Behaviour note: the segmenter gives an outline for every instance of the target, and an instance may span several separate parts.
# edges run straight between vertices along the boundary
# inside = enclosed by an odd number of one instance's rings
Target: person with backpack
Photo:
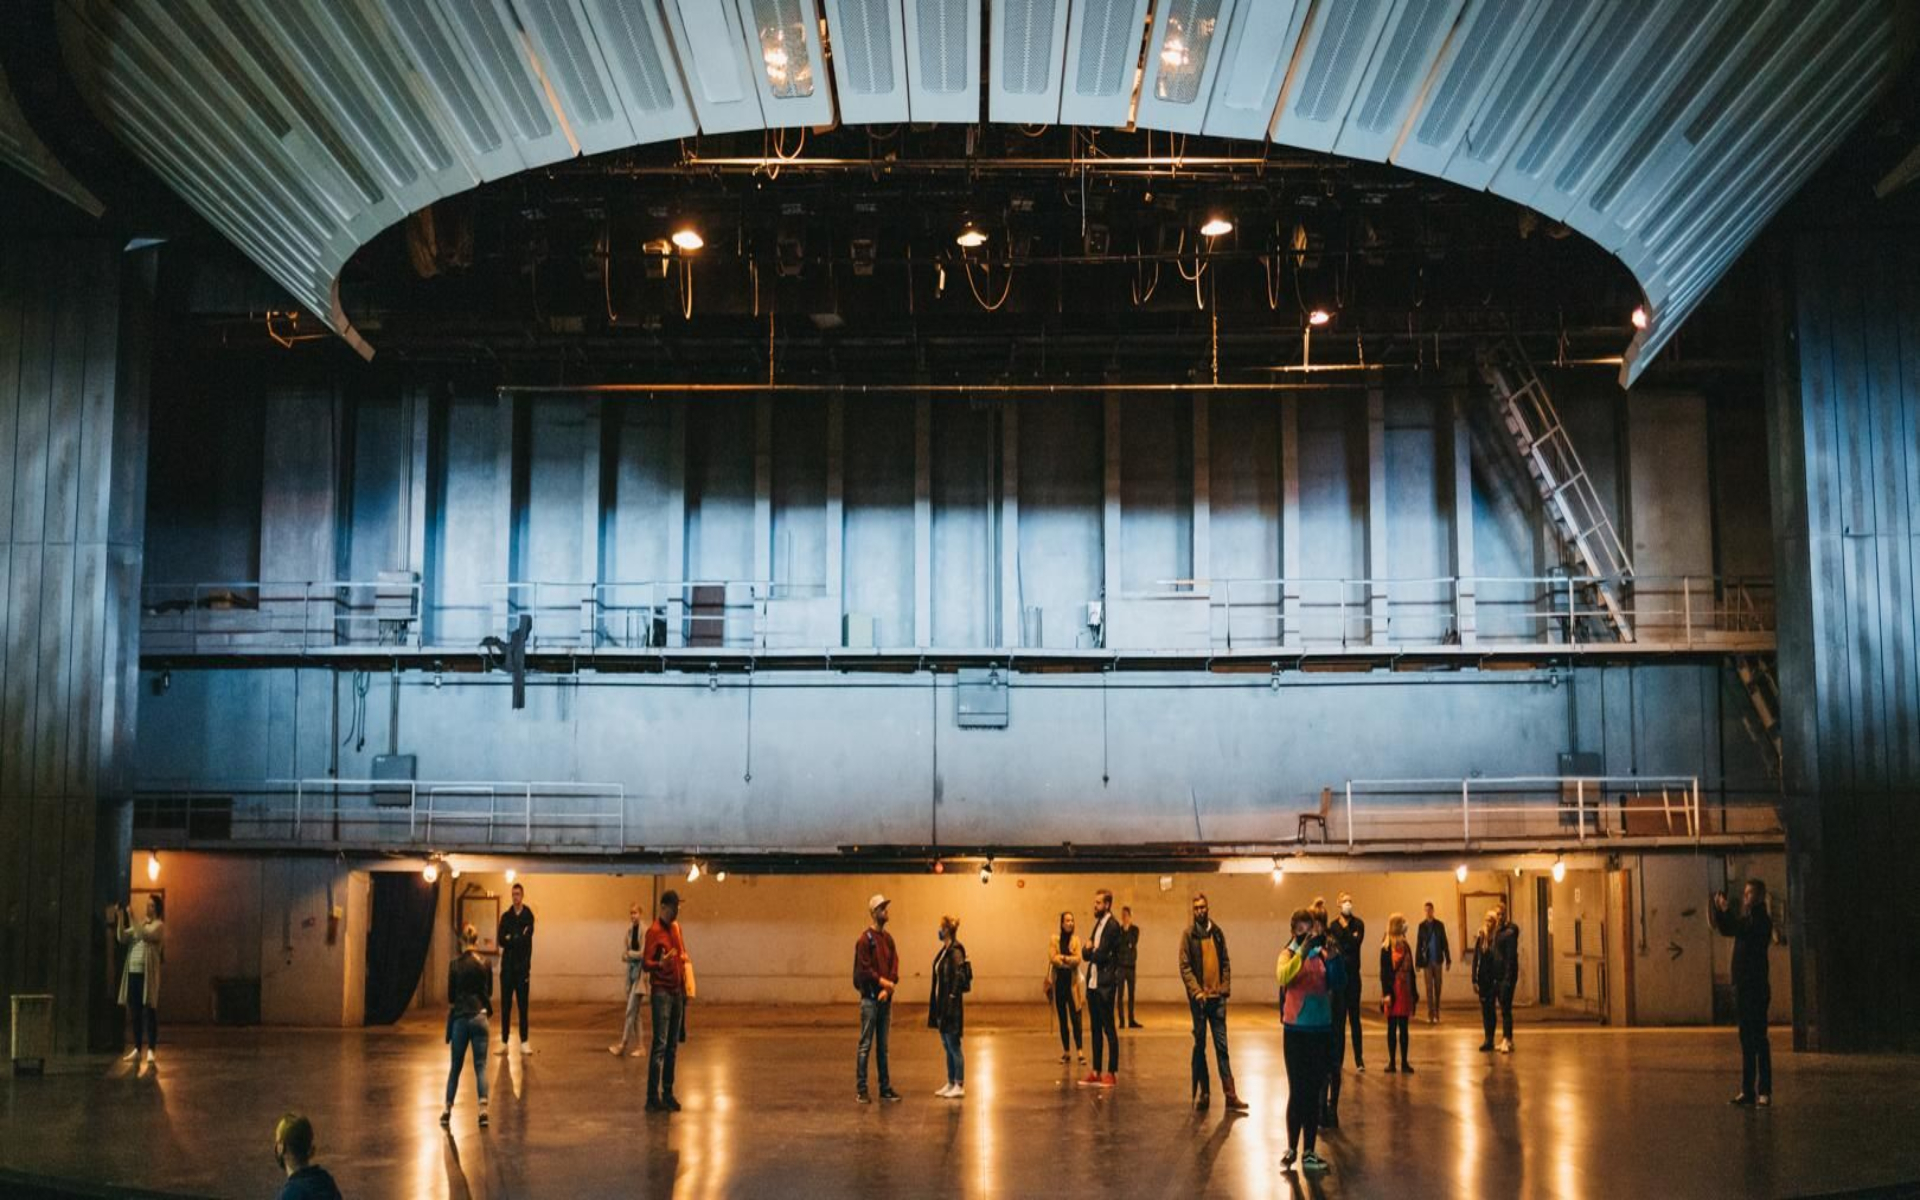
[[[1282,997],[1283,1053],[1289,1088],[1286,1118],[1287,1144],[1280,1164],[1282,1172],[1291,1173],[1297,1163],[1305,1172],[1320,1173],[1329,1167],[1316,1151],[1325,1079],[1331,1069],[1335,1018],[1333,998],[1345,988],[1346,962],[1337,953],[1329,954],[1328,937],[1310,909],[1297,909],[1289,919],[1291,939],[1279,957],[1276,974]]]
[[[888,1040],[892,1000],[898,985],[899,961],[894,939],[886,930],[890,901],[883,894],[875,894],[868,900],[869,926],[856,941],[852,977],[854,986],[860,997],[860,1031],[856,1061],[857,1103],[872,1103],[867,1084],[869,1058],[874,1058],[882,1101],[898,1102],[902,1097],[891,1087],[888,1058]]]
[[[964,1025],[964,998],[972,987],[972,968],[964,947],[957,939],[959,919],[951,916],[942,916],[938,931],[939,949],[932,963],[928,1026],[939,1031],[946,1059],[947,1084],[934,1095],[946,1099],[964,1099],[964,1060],[961,1042]]]

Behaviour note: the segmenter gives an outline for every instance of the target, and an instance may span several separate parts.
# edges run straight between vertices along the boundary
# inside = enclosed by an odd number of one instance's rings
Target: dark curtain
[[[392,1024],[403,1015],[418,986],[430,946],[437,906],[438,882],[429,883],[417,872],[377,871],[372,873],[371,917],[367,940],[365,1019],[367,1025]]]

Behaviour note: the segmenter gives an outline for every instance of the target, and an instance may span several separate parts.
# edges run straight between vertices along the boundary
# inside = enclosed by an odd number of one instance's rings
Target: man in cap
[[[894,1103],[902,1098],[890,1085],[888,1050],[891,1004],[899,979],[899,959],[893,938],[887,931],[889,900],[878,892],[868,899],[869,925],[857,939],[854,954],[853,983],[860,996],[861,1023],[856,1063],[857,1102],[871,1103],[867,1080],[869,1056],[875,1057],[881,1100]]]

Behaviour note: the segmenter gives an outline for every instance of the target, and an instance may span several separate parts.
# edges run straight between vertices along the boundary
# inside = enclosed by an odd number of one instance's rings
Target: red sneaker
[[[1105,1088],[1112,1088],[1116,1086],[1117,1081],[1115,1074],[1111,1073],[1105,1073],[1099,1078],[1098,1086]]]
[[[1084,1087],[1093,1087],[1100,1086],[1103,1076],[1098,1073],[1090,1072],[1087,1076],[1077,1081],[1077,1086]]]

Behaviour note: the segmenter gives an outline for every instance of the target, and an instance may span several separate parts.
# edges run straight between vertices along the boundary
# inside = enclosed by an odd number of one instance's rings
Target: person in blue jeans
[[[867,902],[871,922],[856,941],[852,980],[861,997],[861,1020],[856,1062],[856,1100],[863,1104],[872,1102],[867,1086],[869,1057],[875,1061],[882,1101],[897,1102],[902,1098],[891,1088],[888,1055],[888,1040],[892,999],[899,983],[899,960],[894,940],[885,928],[888,920],[889,899],[877,893]]]
[[[461,932],[462,953],[449,965],[448,980],[449,1015],[446,1036],[451,1052],[450,1068],[445,1091],[445,1104],[440,1119],[442,1126],[450,1125],[452,1109],[466,1057],[471,1055],[479,1105],[478,1125],[488,1126],[488,1086],[485,1071],[485,1060],[489,1034],[488,1018],[492,1015],[492,971],[477,952],[478,932],[470,923]]]
[[[972,969],[964,947],[957,939],[959,920],[951,916],[942,916],[938,932],[939,948],[932,966],[928,1026],[939,1031],[945,1053],[947,1069],[947,1085],[935,1093],[937,1097],[947,1099],[964,1099],[964,1059],[961,1045],[964,1023],[964,997],[971,989]]]

